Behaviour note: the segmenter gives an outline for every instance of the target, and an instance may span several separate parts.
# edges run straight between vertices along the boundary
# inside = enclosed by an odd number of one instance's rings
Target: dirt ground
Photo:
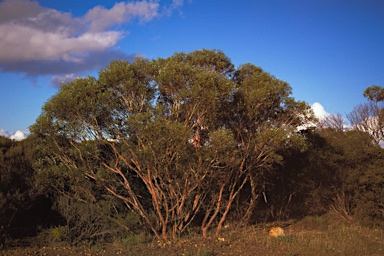
[[[161,242],[155,240],[133,245],[119,243],[103,244],[90,247],[86,245],[81,246],[69,246],[61,244],[54,244],[43,246],[33,246],[26,244],[18,246],[14,246],[0,252],[0,255],[12,255],[16,256],[29,255],[45,255],[49,256],[64,255],[130,255],[147,256],[152,255],[183,256],[202,256],[225,255],[234,255],[238,256],[245,255],[285,255],[283,248],[281,251],[277,246],[272,250],[268,246],[264,247],[257,243],[249,236],[244,236],[244,232],[255,232],[248,229],[243,230],[239,229],[234,232],[223,232],[222,236],[218,239],[209,238],[205,239],[196,234],[196,237],[190,237],[187,239],[178,239],[174,241]],[[266,239],[272,241],[276,239],[268,237],[268,230],[257,230]]]
[[[283,250],[275,250],[271,251],[270,248],[263,248],[251,243],[248,241],[240,241],[242,240],[228,242],[222,241],[213,241],[210,239],[195,239],[191,241],[180,240],[175,242],[163,245],[157,245],[155,242],[147,244],[124,246],[118,246],[111,244],[95,247],[78,246],[76,247],[70,246],[52,245],[40,247],[24,247],[11,248],[4,251],[0,251],[0,255],[12,255],[16,256],[27,255],[45,255],[49,256],[64,255],[137,255],[143,255],[147,256],[152,255],[163,255],[172,256],[176,255],[195,256],[232,255],[285,255]]]
[[[240,242],[229,244],[200,240],[202,241],[194,241],[194,243],[183,242],[183,241],[161,247],[154,244],[138,245],[126,247],[124,248],[111,245],[103,246],[99,248],[72,247],[68,246],[45,246],[38,248],[14,248],[4,251],[0,251],[0,255],[13,255],[17,256],[26,255],[101,255],[148,255],[158,255],[177,256],[184,255],[186,256],[199,255],[205,256],[216,255],[279,255],[277,251],[271,252],[258,248],[254,245]]]
[[[229,228],[223,231],[219,239],[208,238],[204,239],[197,233],[192,233],[183,238],[177,239],[173,241],[161,242],[154,240],[140,241],[135,243],[124,241],[106,244],[69,246],[62,244],[56,244],[33,246],[27,243],[19,245],[15,244],[5,250],[0,250],[0,255],[13,255],[17,256],[32,255],[40,256],[83,255],[130,255],[147,256],[151,255],[182,256],[205,256],[224,255],[249,256],[256,255],[275,256],[284,255],[289,256],[320,255],[361,255],[380,256],[384,255],[384,231],[379,229],[375,230],[351,226],[330,227],[326,226],[316,228],[316,223],[315,228],[311,227],[292,225],[284,227],[285,236],[277,238],[269,237],[268,233],[269,227],[262,227],[258,226]]]

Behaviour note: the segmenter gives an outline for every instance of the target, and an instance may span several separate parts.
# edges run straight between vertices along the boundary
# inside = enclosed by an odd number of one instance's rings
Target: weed
[[[143,243],[143,238],[141,236],[133,234],[129,235],[128,235],[122,238],[121,240],[124,244],[129,245],[137,245]]]
[[[58,226],[60,227],[55,227],[50,229],[49,232],[49,239],[54,242],[56,242],[60,241],[67,235],[68,231],[68,227],[66,226]]]

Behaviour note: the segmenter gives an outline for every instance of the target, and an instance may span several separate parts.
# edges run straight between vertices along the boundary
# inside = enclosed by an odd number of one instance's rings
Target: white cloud
[[[316,102],[311,105],[312,109],[313,110],[316,117],[320,120],[324,119],[325,118],[330,115],[325,109],[319,102]]]
[[[25,139],[28,135],[24,132],[19,130],[17,131],[12,135],[11,134],[10,139],[16,140],[19,141]]]
[[[59,75],[53,76],[51,80],[51,83],[58,86],[56,87],[58,87],[62,84],[67,82],[72,81],[76,78],[75,74],[71,73],[72,74]]]
[[[113,25],[120,25],[123,23],[128,22],[132,19],[137,17],[140,21],[150,21],[155,17],[159,15],[158,8],[159,10],[159,3],[153,2],[141,1],[143,2],[126,2],[128,3],[120,2],[115,4],[111,9],[107,9],[101,6],[97,6],[89,11],[87,13],[84,18],[85,22],[89,22],[91,31],[99,31],[109,27]]]
[[[103,53],[112,51],[114,56],[127,57],[132,56],[111,49],[128,33],[119,26],[130,22],[135,19],[141,22],[148,22],[161,15],[160,2],[143,0],[135,1],[119,2],[109,9],[101,6],[97,6],[91,9],[81,17],[73,17],[71,13],[61,12],[57,10],[40,6],[38,2],[30,0],[5,0],[0,3],[0,70],[25,73],[29,76],[66,74],[65,70],[71,69],[71,65],[80,65],[81,71],[92,70],[97,66],[103,66],[108,63]],[[173,0],[171,6],[175,8],[181,6],[183,2],[179,0]],[[96,59],[90,55],[101,57]]]
[[[0,55],[0,63],[11,62],[17,62],[37,60],[51,61],[58,60],[63,60],[69,62],[76,62],[80,61],[81,55],[89,51],[102,51],[115,45],[122,36],[120,32],[112,31],[85,33],[78,37],[73,37],[60,33],[47,33],[39,29],[13,24],[0,24]]]
[[[318,102],[316,102],[311,105],[311,107],[312,109],[316,118],[318,118],[320,122],[324,120],[328,116],[330,116],[330,114],[324,110],[326,109]],[[308,122],[310,123],[306,123],[297,127],[297,130],[305,130],[311,127],[316,127],[317,125],[317,124],[313,122]]]
[[[115,45],[123,37],[123,32],[119,31],[107,30],[110,26],[130,21],[130,18],[137,17],[147,22],[157,15],[158,3],[146,2],[118,3],[109,10],[99,6],[92,9],[83,17],[79,18],[74,18],[68,13],[59,12],[55,10],[42,7],[33,2],[18,0],[8,0],[0,3],[0,16],[5,16],[0,21],[0,63],[21,61],[40,60],[64,60],[70,62],[74,62],[79,61],[79,56],[89,51],[103,51]],[[31,13],[25,12],[28,8],[34,9]]]
[[[29,131],[26,131],[18,130],[14,133],[9,132],[3,129],[0,129],[0,136],[1,136],[12,139],[18,141],[25,139],[29,134]]]
[[[7,137],[7,138],[11,136],[11,134],[7,131],[3,129],[0,129],[0,136]]]

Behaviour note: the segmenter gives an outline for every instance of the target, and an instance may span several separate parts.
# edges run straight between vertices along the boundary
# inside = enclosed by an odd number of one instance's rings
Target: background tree
[[[380,102],[384,100],[384,88],[380,86],[374,85],[373,85],[364,90],[363,96],[364,94],[364,98],[365,97],[371,101],[376,102]]]
[[[48,227],[57,223],[60,221],[60,216],[56,213],[50,210],[52,202],[46,193],[36,185],[36,172],[33,166],[33,162],[37,159],[37,151],[35,147],[35,140],[32,136],[22,141],[15,141],[0,136],[0,245],[4,245],[6,238],[21,238],[27,236],[36,235],[38,231],[38,227]]]
[[[359,223],[363,225],[383,227],[384,213],[384,202],[383,198],[384,194],[384,181],[383,177],[384,171],[384,152],[382,148],[372,149],[368,151],[360,158],[362,161],[351,174],[346,182],[348,189],[353,194],[353,207],[354,205],[353,213],[354,219]]]
[[[382,178],[384,173],[382,158],[384,142],[384,88],[373,84],[364,91],[364,96],[370,101],[366,104],[359,105],[347,116],[356,131],[361,132],[363,137],[369,135],[374,142],[381,147],[371,148],[363,152],[358,156],[360,161],[353,173],[349,176],[348,183],[349,188],[353,191],[354,196],[353,198],[355,206],[354,214],[361,223],[371,225],[379,225],[384,218],[384,208],[382,199],[384,183]]]
[[[334,115],[329,115],[324,118],[317,123],[317,127],[324,130],[328,128],[333,129],[331,130],[341,131],[345,130],[346,125],[345,124],[343,116],[340,114],[336,114]]]
[[[376,143],[383,145],[384,141],[384,88],[377,86],[372,86],[367,88],[364,92],[364,96],[370,101],[365,104],[361,104],[355,107],[351,113],[347,115],[348,118],[352,125],[354,129],[363,132],[368,132]]]
[[[380,196],[382,192],[377,185],[381,183],[380,175],[383,171],[379,164],[377,156],[381,154],[382,150],[372,139],[369,134],[354,130],[345,130],[341,129],[338,121],[335,126],[330,125],[316,129],[305,133],[308,149],[298,158],[304,160],[298,172],[299,176],[290,177],[284,176],[290,185],[292,181],[299,190],[294,191],[304,199],[302,210],[306,210],[301,214],[308,215],[320,215],[330,213],[348,222],[360,222],[365,219],[367,223],[370,219],[372,224],[372,216],[379,213],[381,208],[378,198],[373,199],[375,195]],[[375,205],[375,214],[368,206],[368,204]],[[293,200],[293,208],[296,202]],[[361,170],[369,171],[365,172]]]

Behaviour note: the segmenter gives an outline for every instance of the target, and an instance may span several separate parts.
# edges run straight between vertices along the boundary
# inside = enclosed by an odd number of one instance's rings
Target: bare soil
[[[379,256],[384,255],[384,231],[379,229],[369,229],[358,227],[346,226],[334,227],[308,227],[304,225],[295,224],[284,227],[286,237],[272,238],[268,236],[268,231],[270,227],[250,226],[252,227],[230,227],[222,231],[222,236],[218,239],[209,238],[207,239],[202,238],[198,233],[188,235],[187,237],[169,241],[162,242],[154,240],[131,244],[121,242],[110,243],[106,244],[71,246],[56,243],[40,246],[33,246],[26,244],[16,244],[5,250],[0,250],[0,255],[15,255],[19,256],[26,255],[99,255],[142,255],[146,256],[153,255],[164,255],[171,256],[175,255],[194,256],[233,255],[239,256],[244,255],[285,255],[289,256],[310,255],[368,255]]]

